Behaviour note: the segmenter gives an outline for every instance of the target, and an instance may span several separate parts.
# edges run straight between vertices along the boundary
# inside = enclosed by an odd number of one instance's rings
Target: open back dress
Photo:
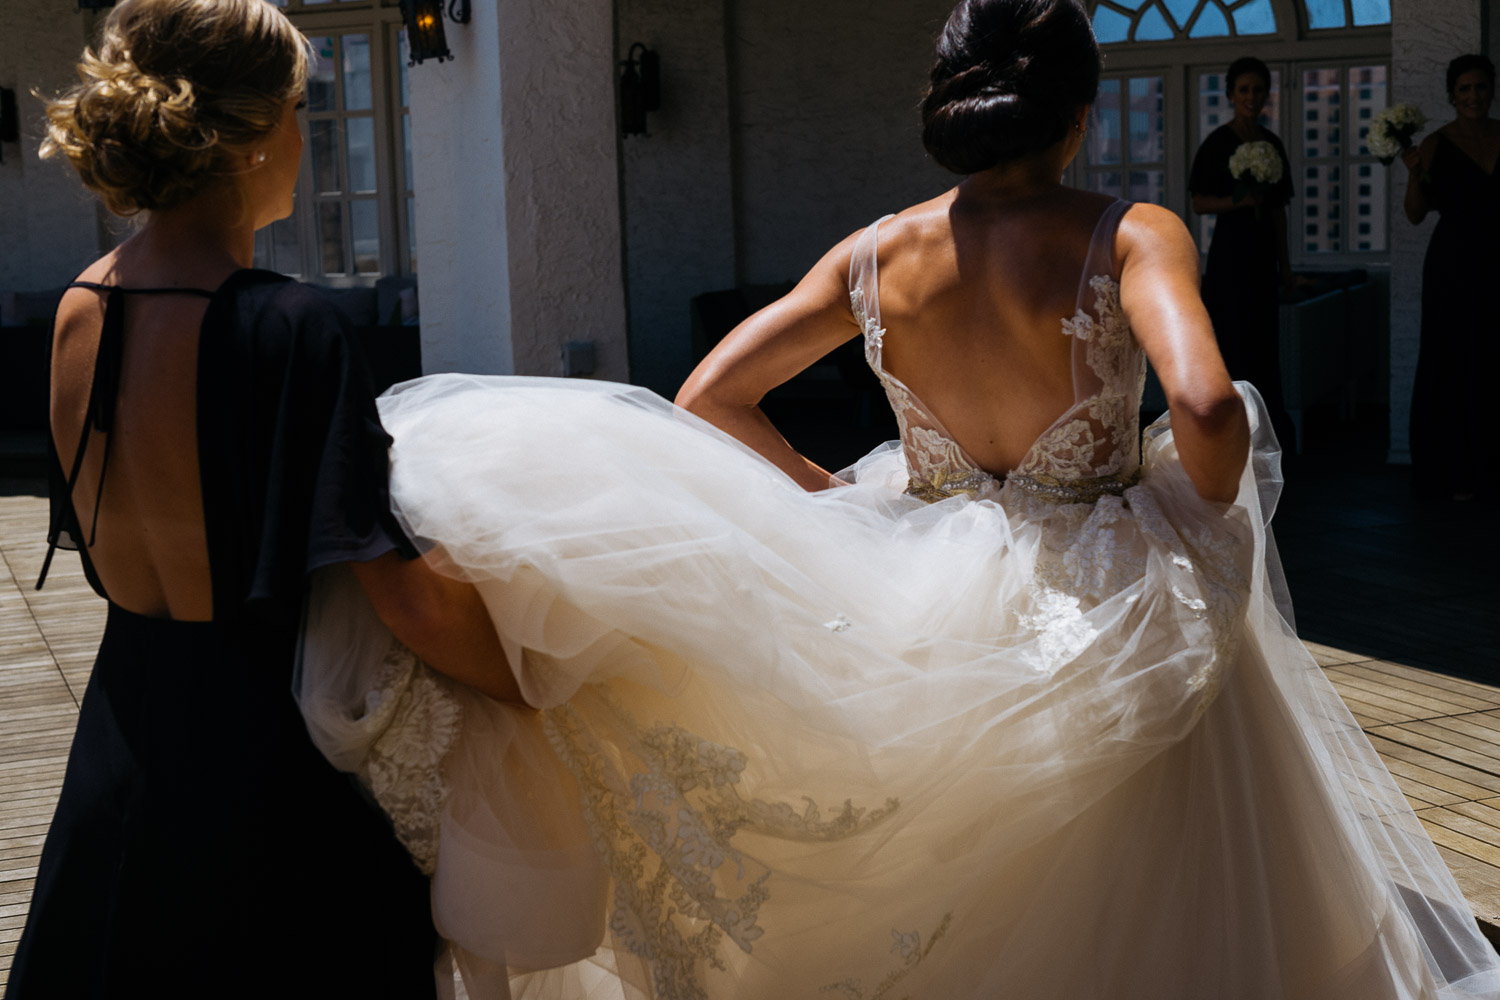
[[[321,566],[411,548],[387,507],[387,445],[364,366],[345,323],[304,286],[268,271],[241,270],[214,292],[89,286],[108,299],[84,428],[70,472],[53,457],[51,544],[78,549],[88,579],[102,598],[110,600],[89,556],[97,524],[79,524],[73,495],[86,448],[105,449],[97,505],[109,503],[109,460],[129,304],[143,294],[195,294],[209,299],[199,335],[196,395],[198,452],[213,612],[210,621],[180,621],[139,615],[111,602],[103,640],[84,696],[63,784],[6,993],[11,1000],[60,997],[295,996],[423,997],[433,995],[434,934],[428,912],[427,883],[366,794],[315,750],[290,692],[308,572]]]

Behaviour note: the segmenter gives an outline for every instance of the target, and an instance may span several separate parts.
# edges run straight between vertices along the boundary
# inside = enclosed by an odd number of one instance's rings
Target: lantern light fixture
[[[77,0],[77,8],[79,11],[90,10],[97,10],[110,8],[115,5],[116,0]]]
[[[443,22],[445,9],[448,18],[457,24],[468,24],[472,18],[470,0],[448,0],[445,6],[444,0],[400,0],[400,9],[406,32],[410,66],[414,66],[431,57],[440,62],[453,59],[453,55],[448,46]]]
[[[619,87],[620,115],[620,128],[623,135],[647,135],[647,113],[659,110],[661,101],[660,90],[660,63],[658,54],[638,42],[631,46],[623,63]]]

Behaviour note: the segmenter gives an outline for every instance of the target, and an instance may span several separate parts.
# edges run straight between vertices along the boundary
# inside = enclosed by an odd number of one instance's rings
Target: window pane
[[[342,38],[344,81],[344,109],[349,110],[368,110],[372,108],[371,91],[369,36],[364,34],[346,34]]]
[[[344,242],[342,223],[342,203],[334,201],[320,202],[318,209],[318,234],[322,272],[325,275],[338,275],[345,273]]]
[[[1122,176],[1119,172],[1107,171],[1091,171],[1088,175],[1088,190],[1123,198]]]
[[[1197,38],[1226,36],[1230,34],[1229,26],[1224,14],[1220,8],[1212,4],[1207,4],[1202,10],[1190,32],[1190,37]]]
[[[342,191],[339,176],[338,152],[336,135],[338,123],[334,120],[326,119],[309,122],[309,129],[315,194],[336,194]]]
[[[380,274],[379,262],[380,256],[378,214],[377,203],[372,200],[351,201],[349,206],[355,270],[359,274]]]
[[[329,35],[309,38],[317,55],[309,76],[307,92],[308,110],[312,112],[329,111],[335,110],[335,66],[333,61],[335,54],[335,39]]]
[[[1308,166],[1305,171],[1308,181],[1303,193],[1305,208],[1305,250],[1310,253],[1335,252],[1341,249],[1342,203],[1341,167],[1326,164],[1321,166]]]
[[[1303,75],[1303,119],[1305,123],[1304,142],[1304,154],[1309,157],[1318,156],[1338,157],[1342,151],[1341,106],[1341,71],[1335,68],[1306,70]]]
[[[1350,250],[1383,251],[1387,249],[1388,218],[1387,184],[1389,175],[1386,169],[1382,168],[1371,172],[1369,176],[1360,178],[1357,187],[1351,187],[1351,192],[1355,194],[1355,209],[1353,220],[1358,226],[1350,235],[1351,243]]]
[[[1374,25],[1384,25],[1391,23],[1390,5],[1389,0],[1352,0],[1353,23],[1357,26]]]
[[[349,190],[358,193],[372,193],[376,191],[376,176],[373,119],[368,117],[351,117],[345,120],[345,129],[349,175]]]
[[[1164,0],[1164,5],[1174,21],[1179,28],[1184,28],[1191,18],[1193,12],[1204,0]]]
[[[1138,41],[1147,41],[1170,40],[1175,37],[1175,33],[1160,10],[1154,6],[1145,12],[1137,24],[1134,39]]]
[[[1234,10],[1232,14],[1237,35],[1275,34],[1276,30],[1275,16],[1269,0],[1250,0],[1252,1]]]
[[[293,276],[300,276],[302,268],[301,248],[297,225],[298,213],[295,208],[293,214],[286,218],[276,221],[266,231],[270,233],[271,251],[271,269]]]
[[[1098,96],[1093,109],[1095,121],[1087,136],[1087,154],[1086,163],[1090,165],[1112,165],[1120,162],[1121,152],[1121,132],[1120,111],[1121,81],[1117,79],[1101,80]]]
[[[1132,201],[1153,203],[1160,205],[1165,203],[1165,172],[1160,170],[1148,170],[1146,171],[1131,171],[1130,176],[1130,188],[1127,198]]]
[[[1309,22],[1309,27],[1313,29],[1336,28],[1345,27],[1345,16],[1343,0],[1306,0],[1305,5]]]
[[[1123,42],[1128,39],[1131,20],[1126,16],[1102,5],[1097,8],[1093,17],[1093,25],[1097,41],[1101,44]]]
[[[1129,102],[1130,156],[1131,162],[1144,163],[1164,162],[1164,147],[1165,120],[1164,115],[1163,82],[1162,77],[1140,77],[1130,79],[1128,86]]]
[[[1349,71],[1349,107],[1354,111],[1355,121],[1351,125],[1359,130],[1353,138],[1357,139],[1357,156],[1371,156],[1364,142],[1367,136],[1368,124],[1375,114],[1387,106],[1387,67],[1377,66],[1351,67]]]
[[[1233,112],[1225,97],[1222,76],[1216,72],[1211,74],[1200,74],[1198,100],[1200,142],[1218,126],[1226,123],[1232,119]]]

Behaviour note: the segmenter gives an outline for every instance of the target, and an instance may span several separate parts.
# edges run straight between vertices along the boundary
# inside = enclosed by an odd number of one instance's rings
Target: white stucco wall
[[[648,116],[649,135],[625,137],[620,148],[625,197],[624,214],[632,380],[671,397],[692,369],[689,301],[697,294],[736,285],[731,111],[723,0],[617,0],[617,35],[620,61],[637,41],[661,56],[662,107]]]
[[[561,7],[542,0],[519,0],[502,5],[474,4],[472,23],[446,29],[454,62],[427,62],[411,70],[418,258],[420,262],[424,369],[509,374],[561,375],[561,347],[571,340],[592,340],[596,346],[596,378],[628,379],[613,88],[613,9],[609,0],[580,0]]]
[[[484,374],[513,374],[512,327],[501,115],[499,26],[494,5],[480,4],[466,29],[449,29],[449,45],[456,59],[440,63],[430,60],[409,69],[415,203],[415,243],[420,272],[422,362],[426,373],[456,371]]]
[[[1480,4],[1474,0],[1392,0],[1392,102],[1413,102],[1425,111],[1433,128],[1453,118],[1445,87],[1445,65],[1457,55],[1480,50]],[[1420,226],[1410,226],[1402,208],[1407,172],[1402,165],[1392,167],[1392,268],[1390,322],[1390,462],[1410,462],[1409,441],[1410,401],[1420,339],[1422,264],[1436,216],[1431,216]]]
[[[85,44],[87,26],[93,16],[77,12],[75,4],[28,5],[26,11],[13,10],[0,31],[0,86],[15,90],[21,119],[21,143],[4,143],[0,168],[0,291],[44,291],[67,283],[100,253],[99,217],[93,197],[84,189],[65,161],[40,161],[38,151],[42,136],[42,104],[29,94],[33,88],[52,94],[77,80],[73,68]]]

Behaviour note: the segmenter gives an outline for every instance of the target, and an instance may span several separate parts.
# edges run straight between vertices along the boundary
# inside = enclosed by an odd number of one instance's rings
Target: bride
[[[392,499],[405,528],[443,571],[479,587],[531,710],[500,704],[431,672],[385,633],[352,580],[327,570],[309,610],[298,695],[315,739],[334,762],[362,777],[431,881],[434,918],[471,996],[720,998],[1121,998],[1354,1000],[1500,996],[1499,964],[1420,823],[1284,617],[1287,600],[1267,526],[1279,493],[1278,454],[1255,389],[1229,383],[1197,293],[1197,250],[1173,214],[1063,187],[1056,180],[1079,148],[1101,65],[1085,11],[1075,0],[963,0],[945,25],[923,110],[926,148],[965,180],[944,196],[880,221],[831,249],[791,295],[740,326],[692,375],[674,406],[625,385],[447,375],[408,382],[380,401],[393,446]],[[794,452],[754,405],[766,390],[856,335],[896,410],[902,438],[833,477]],[[1140,434],[1137,417],[1146,357],[1162,377],[1170,413]]]

